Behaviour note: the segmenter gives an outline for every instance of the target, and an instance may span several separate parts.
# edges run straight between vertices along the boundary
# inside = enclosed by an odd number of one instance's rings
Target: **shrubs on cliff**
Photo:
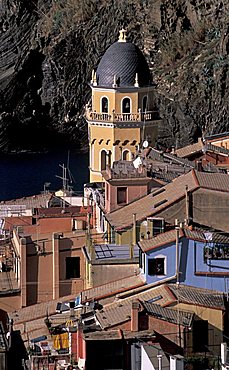
[[[203,21],[198,23],[195,27],[183,32],[183,33],[178,32],[174,32],[168,39],[161,40],[160,47],[161,55],[160,62],[161,66],[172,65],[177,61],[187,56],[201,44],[204,45],[205,43],[219,38],[220,32],[209,22]]]
[[[99,1],[95,0],[53,0],[48,10],[45,6],[38,10],[40,18],[39,25],[39,31],[41,35],[47,37],[51,34],[64,37],[75,26],[79,23],[87,21],[99,10]]]

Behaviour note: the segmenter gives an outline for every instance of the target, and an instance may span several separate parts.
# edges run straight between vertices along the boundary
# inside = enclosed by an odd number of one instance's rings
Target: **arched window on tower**
[[[145,113],[146,112],[148,107],[147,106],[147,99],[148,101],[147,96],[144,96],[142,102],[142,112]]]
[[[123,157],[123,161],[124,160],[130,161],[131,159],[131,154],[129,150],[124,150],[122,154]]]
[[[108,166],[111,166],[111,151],[109,150],[107,154],[107,162]]]
[[[101,171],[106,170],[106,162],[107,152],[104,150],[102,150],[101,153],[101,163],[100,161],[101,167]]]
[[[130,113],[131,111],[131,103],[130,98],[127,98],[127,97],[123,99],[122,102],[122,113]]]
[[[101,104],[101,109],[102,113],[108,113],[108,98],[106,97],[102,97]]]

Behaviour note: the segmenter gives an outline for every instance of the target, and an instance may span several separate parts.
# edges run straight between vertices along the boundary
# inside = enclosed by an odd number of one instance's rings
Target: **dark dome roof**
[[[111,87],[114,82],[114,76],[115,74],[119,86],[134,86],[135,81],[136,73],[138,73],[138,82],[140,87],[147,86],[151,84],[151,80],[149,68],[144,56],[138,47],[132,43],[126,42],[116,42],[107,49],[100,62],[97,69],[97,74],[98,86],[107,86]]]

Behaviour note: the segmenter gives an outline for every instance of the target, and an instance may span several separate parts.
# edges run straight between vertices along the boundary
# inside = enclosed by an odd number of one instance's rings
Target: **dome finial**
[[[126,35],[127,31],[123,28],[119,31],[119,37],[118,42],[126,42]]]
[[[92,78],[92,84],[93,86],[97,86],[97,75],[95,70]]]
[[[138,74],[139,73],[136,73],[135,78],[135,82],[134,86],[137,87],[139,87]]]
[[[93,68],[92,73],[91,80],[91,84],[93,84],[94,76],[94,74],[95,72]]]
[[[114,75],[114,79],[113,82],[112,87],[116,88],[117,86],[117,79],[116,75]]]

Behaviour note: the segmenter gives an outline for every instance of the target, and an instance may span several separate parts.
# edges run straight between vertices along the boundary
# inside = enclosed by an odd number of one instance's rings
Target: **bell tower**
[[[89,148],[90,154],[90,182],[103,182],[102,171],[109,165],[118,160],[133,160],[139,148],[143,142],[147,140],[152,147],[157,136],[157,128],[159,121],[159,115],[155,108],[154,95],[154,86],[152,83],[149,68],[144,56],[137,46],[127,41],[126,30],[121,29],[118,41],[113,44],[107,49],[100,62],[96,71],[92,70],[91,87],[92,94],[91,99],[91,103],[86,105],[86,118],[88,125]]]

